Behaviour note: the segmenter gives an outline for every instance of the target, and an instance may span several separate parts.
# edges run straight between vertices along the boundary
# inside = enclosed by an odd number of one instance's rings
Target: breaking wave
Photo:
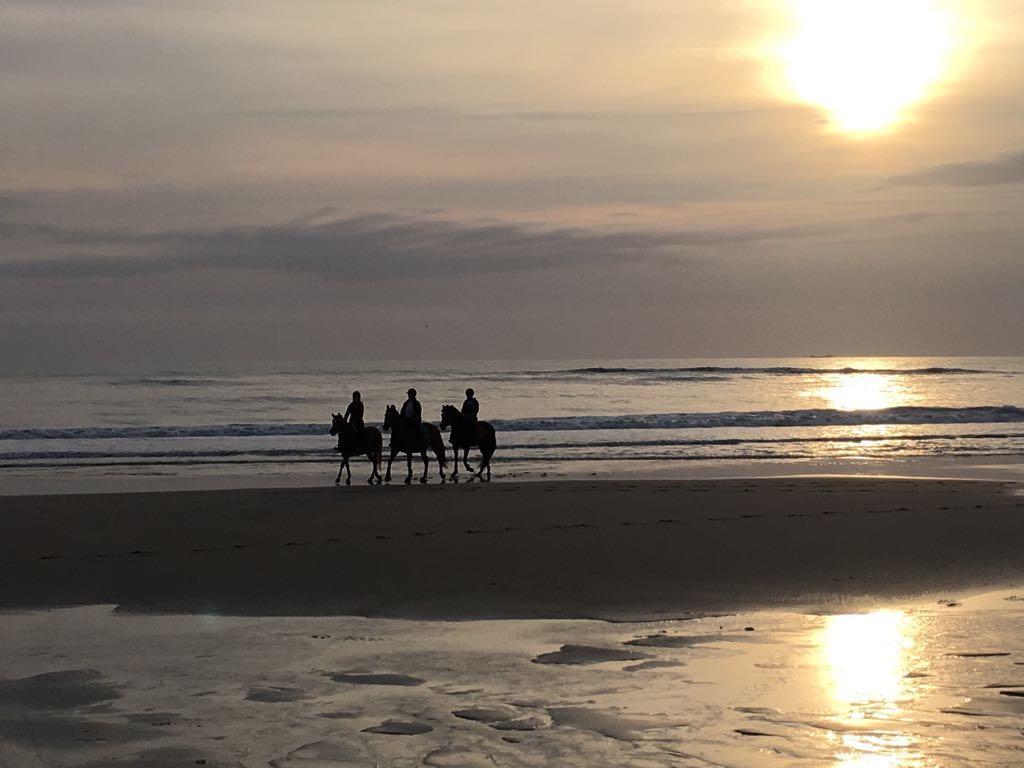
[[[1010,405],[961,408],[906,406],[875,410],[802,409],[798,410],[704,413],[675,413],[597,416],[565,416],[490,420],[499,432],[673,429],[806,427],[879,425],[944,424],[971,424],[1024,422],[1024,408]],[[242,423],[218,425],[48,428],[26,428],[0,429],[0,440],[90,440],[158,438],[255,437],[328,435],[328,425],[319,423]]]

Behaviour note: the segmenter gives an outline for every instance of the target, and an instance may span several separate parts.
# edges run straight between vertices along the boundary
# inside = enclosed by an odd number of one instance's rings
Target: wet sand
[[[630,624],[560,620],[439,622],[343,617],[235,617],[139,615],[92,607],[6,615],[0,635],[0,765],[138,768],[271,766],[275,768],[557,766],[816,768],[820,766],[1018,766],[1024,714],[1024,658],[1020,646],[1024,604],[1019,591],[911,603],[869,613],[817,615],[770,611],[683,621]]]
[[[417,618],[602,618],[621,621],[773,606],[832,607],[939,591],[1012,584],[1024,580],[1024,498],[1011,483],[845,478],[757,480],[567,482],[414,487],[293,489],[0,497],[0,608],[114,604],[124,609],[260,615],[352,615]]]

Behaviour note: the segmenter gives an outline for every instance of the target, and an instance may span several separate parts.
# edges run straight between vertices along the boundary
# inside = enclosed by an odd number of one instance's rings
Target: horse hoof
[[[427,484],[428,480],[427,478],[420,478],[419,480],[420,484]]]
[[[336,480],[335,483],[336,486],[340,485],[340,480]]]
[[[407,485],[411,485],[411,478],[406,478],[403,482]]]
[[[351,480],[349,479],[348,478],[345,482],[346,486],[350,486],[351,484]]]

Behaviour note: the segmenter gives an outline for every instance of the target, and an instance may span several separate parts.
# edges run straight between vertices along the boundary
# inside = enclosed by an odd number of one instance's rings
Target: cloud
[[[76,254],[0,263],[0,276],[61,279],[112,279],[207,270],[253,270],[314,275],[322,279],[366,282],[386,278],[399,280],[594,266],[642,260],[678,264],[681,251],[690,248],[815,237],[833,231],[825,226],[668,231],[601,231],[572,228],[548,228],[501,222],[460,222],[376,214],[322,221],[329,208],[281,225],[237,227],[211,231],[190,230],[138,233],[118,230],[102,231],[6,226],[10,233],[64,247],[73,246]]]
[[[972,187],[1024,183],[1024,151],[1004,153],[993,160],[946,164],[934,166],[915,173],[892,177],[888,181],[891,185],[904,186],[965,186]]]

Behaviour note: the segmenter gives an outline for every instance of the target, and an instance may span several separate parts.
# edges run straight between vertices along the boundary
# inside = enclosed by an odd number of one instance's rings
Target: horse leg
[[[473,472],[473,468],[468,464],[468,458],[469,446],[465,446],[463,452],[463,464],[468,472]],[[457,463],[457,453],[456,455],[456,465]]]
[[[344,465],[346,470],[346,475],[347,473],[345,484],[350,487],[351,483],[351,472],[349,463],[349,459],[347,456],[344,461]]]
[[[444,461],[442,457],[441,451],[443,451],[443,442],[440,442],[438,449],[435,453],[439,466],[439,472],[442,484],[446,482],[446,479],[444,469],[445,465]]]
[[[405,480],[405,484],[411,484],[412,477],[413,473],[412,466],[412,454],[410,451],[407,455],[407,476]]]
[[[397,452],[393,447],[390,452],[386,473],[385,478],[384,477],[385,482],[390,483],[392,478],[391,475],[391,470],[392,464]]]
[[[421,452],[421,457],[424,463],[424,467],[423,474],[420,479],[420,483],[424,484],[428,482],[428,478],[429,460],[426,449]],[[411,456],[410,459],[411,462]]]
[[[344,461],[343,459],[339,466],[339,471],[337,476],[335,480],[335,485],[339,485],[340,483],[342,472],[344,465]]]

